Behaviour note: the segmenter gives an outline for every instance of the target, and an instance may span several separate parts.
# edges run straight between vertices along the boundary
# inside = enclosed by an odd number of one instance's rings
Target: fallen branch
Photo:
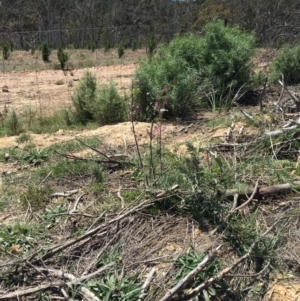
[[[295,181],[291,186],[289,183],[273,185],[271,186],[256,187],[252,190],[242,192],[237,190],[237,189],[228,190],[225,192],[226,198],[230,199],[234,199],[234,194],[239,194],[239,198],[237,199],[242,199],[247,198],[247,195],[251,194],[251,199],[255,198],[257,199],[261,199],[265,196],[272,195],[284,194],[288,194],[292,192],[293,190],[298,191],[300,191],[300,181]],[[235,209],[241,209],[239,207]]]
[[[252,120],[253,120],[253,117],[244,111],[242,109],[238,104],[236,101],[235,104],[241,112],[243,115]]]
[[[52,197],[68,197],[72,195],[77,193],[78,192],[78,188],[77,190],[73,190],[64,192],[57,192],[50,195]]]
[[[154,276],[156,271],[154,266],[149,273],[144,283],[141,288],[141,291],[138,301],[142,301],[144,298],[145,292],[149,286]]]
[[[88,275],[78,278],[71,274],[63,272],[64,271],[42,268],[37,268],[38,271],[44,274],[54,276],[59,278],[68,279],[68,282],[60,281],[50,283],[38,286],[39,287],[30,288],[22,290],[18,290],[10,293],[5,293],[0,296],[0,300],[10,299],[23,296],[28,295],[39,292],[49,289],[58,287],[67,286],[71,288],[75,285],[77,285],[77,288],[82,295],[88,300],[93,301],[100,301],[90,290],[85,287],[81,286],[82,282],[95,276],[114,265],[116,263],[111,262],[98,270]]]
[[[265,132],[265,135],[268,136],[276,136],[295,129],[298,128],[299,125],[295,124],[289,127],[286,127],[278,130]]]
[[[260,241],[281,221],[281,219],[280,219],[273,223],[271,227],[267,230],[258,238],[253,242],[249,249],[247,253],[246,253],[241,257],[236,260],[232,265],[224,269],[218,273],[214,276],[210,278],[205,281],[188,293],[188,300],[199,294],[199,293],[213,284],[220,280],[240,263],[250,256],[253,250]]]
[[[233,209],[234,210],[231,210],[230,214],[243,208],[249,204],[253,199],[256,194],[257,194],[258,189],[259,179],[262,177],[259,177],[259,178],[256,182],[254,189],[249,199],[244,203],[238,207]]]
[[[221,245],[211,251],[197,266],[195,269],[194,269],[188,274],[180,281],[170,290],[166,293],[164,297],[159,300],[160,301],[165,301],[170,300],[170,298],[178,292],[182,290],[190,280],[194,278],[216,255],[218,250],[220,249],[222,245]]]
[[[297,106],[300,106],[300,101],[292,91],[290,91],[280,80],[278,81],[281,86],[285,89],[292,98],[294,102]]]
[[[77,198],[74,205],[73,209],[72,210],[71,209],[69,213],[71,214],[76,212],[78,204],[82,197],[86,195],[86,193],[84,193],[79,196]]]

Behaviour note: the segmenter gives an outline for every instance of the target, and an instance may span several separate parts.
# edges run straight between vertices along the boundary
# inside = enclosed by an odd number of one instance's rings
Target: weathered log
[[[257,199],[261,199],[265,196],[274,195],[290,194],[293,190],[296,191],[300,191],[300,181],[295,181],[292,185],[287,183],[283,184],[279,184],[270,186],[265,186],[259,187],[257,188],[257,192],[255,193],[253,198]],[[233,189],[231,190],[227,190],[225,194],[228,199],[233,200],[235,193],[239,195],[238,199],[240,200],[242,199],[246,199],[253,193],[254,189],[246,191],[238,191],[237,189]]]

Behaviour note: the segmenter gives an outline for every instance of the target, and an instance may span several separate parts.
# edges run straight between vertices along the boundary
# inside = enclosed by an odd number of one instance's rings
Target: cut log
[[[255,199],[261,199],[265,196],[277,195],[288,194],[292,192],[293,190],[298,191],[300,191],[300,181],[296,181],[291,185],[287,183],[285,184],[279,184],[271,186],[266,186],[258,187],[256,194],[254,196]],[[227,190],[226,193],[226,197],[231,200],[233,200],[235,194],[239,194],[238,200],[245,199],[250,196],[253,192],[253,190],[243,191],[238,191],[237,189],[233,189],[231,190]]]

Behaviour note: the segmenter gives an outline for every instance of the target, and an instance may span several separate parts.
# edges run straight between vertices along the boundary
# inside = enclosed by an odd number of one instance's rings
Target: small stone
[[[3,86],[2,88],[2,92],[9,92],[8,87],[9,86]]]

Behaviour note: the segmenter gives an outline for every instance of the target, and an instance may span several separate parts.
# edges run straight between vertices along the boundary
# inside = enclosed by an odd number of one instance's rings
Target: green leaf
[[[203,294],[205,301],[210,301],[210,298],[208,292],[205,290],[203,290]]]

